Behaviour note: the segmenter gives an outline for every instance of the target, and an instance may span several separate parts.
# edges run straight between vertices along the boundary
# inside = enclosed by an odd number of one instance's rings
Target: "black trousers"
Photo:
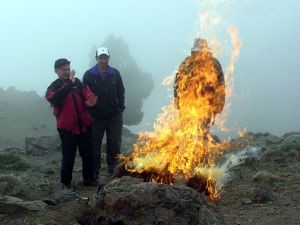
[[[98,178],[101,165],[101,149],[104,132],[106,132],[106,138],[107,136],[106,145],[107,149],[106,150],[106,160],[108,168],[108,173],[112,173],[114,169],[117,164],[117,156],[120,152],[122,140],[123,117],[121,113],[118,115],[110,118],[104,119],[97,118],[93,118],[92,128],[93,128],[94,153],[94,163],[95,177]]]
[[[72,175],[73,169],[76,153],[77,148],[79,149],[79,153],[81,157],[82,161],[82,175],[83,179],[88,181],[93,180],[94,176],[94,171],[93,162],[94,158],[93,153],[93,143],[91,129],[90,127],[87,132],[82,134],[75,135],[70,132],[63,129],[58,129],[61,141],[62,151],[61,174],[61,183],[65,184],[67,185],[71,183],[72,179]]]

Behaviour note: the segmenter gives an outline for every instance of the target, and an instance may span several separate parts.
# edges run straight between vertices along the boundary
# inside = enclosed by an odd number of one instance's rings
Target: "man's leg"
[[[82,176],[84,181],[93,181],[94,179],[94,163],[93,142],[91,128],[89,128],[86,133],[82,134],[79,136],[78,145],[79,151],[82,161]]]
[[[123,121],[122,114],[119,114],[119,115],[112,118],[107,122],[107,128],[106,132],[107,138],[107,155],[106,159],[108,168],[108,172],[111,174],[113,173],[114,169],[118,162],[117,161],[117,155],[120,154],[121,145],[122,141],[122,133]]]
[[[77,137],[71,133],[67,131],[62,129],[58,129],[59,135],[60,135],[62,151],[61,174],[61,183],[68,186],[71,184],[72,179],[72,175],[75,157],[76,153],[77,145]]]
[[[94,166],[94,174],[95,172],[94,178],[97,179],[99,178],[99,174],[101,166],[101,149],[103,137],[106,125],[105,121],[95,118],[93,118],[92,127],[93,146]]]

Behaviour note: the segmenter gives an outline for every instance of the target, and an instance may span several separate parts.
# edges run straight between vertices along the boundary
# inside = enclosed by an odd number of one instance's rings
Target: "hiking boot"
[[[65,190],[74,191],[74,187],[70,184],[66,184],[62,183],[61,184],[60,190]]]

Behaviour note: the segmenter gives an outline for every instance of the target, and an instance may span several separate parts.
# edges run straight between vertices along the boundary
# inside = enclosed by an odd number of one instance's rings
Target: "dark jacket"
[[[86,71],[83,77],[83,83],[88,86],[95,95],[98,96],[98,100],[96,106],[91,108],[90,112],[93,117],[100,118],[109,118],[117,115],[123,112],[125,108],[124,102],[125,100],[125,91],[122,80],[121,76],[118,70],[109,66],[107,72],[104,74],[100,74],[99,70],[97,65]]]
[[[58,79],[51,83],[47,90],[45,98],[51,103],[51,107],[53,108],[53,112],[56,118],[57,124],[57,128],[62,129],[69,131],[74,134],[85,133],[91,124],[91,119],[89,114],[87,110],[87,106],[85,104],[85,100],[93,94],[88,87],[83,87],[83,86],[79,79],[76,78],[75,84],[70,80],[63,82],[62,80]]]

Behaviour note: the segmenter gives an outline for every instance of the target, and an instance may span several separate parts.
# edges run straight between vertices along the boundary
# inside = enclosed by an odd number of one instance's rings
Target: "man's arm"
[[[55,106],[61,106],[62,104],[62,102],[67,95],[68,93],[71,89],[73,85],[73,82],[70,80],[68,80],[62,87],[58,88],[53,84],[48,87],[46,94],[46,96],[45,96],[48,101]]]
[[[81,90],[83,94],[86,106],[91,107],[95,106],[97,103],[98,97],[92,92],[88,86],[84,86]]]

